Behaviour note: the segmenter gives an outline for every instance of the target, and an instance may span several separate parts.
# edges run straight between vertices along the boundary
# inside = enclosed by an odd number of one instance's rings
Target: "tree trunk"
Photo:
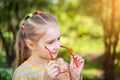
[[[108,0],[111,2],[111,6],[109,5],[105,6],[106,7],[110,7],[112,11],[110,14],[112,15],[110,16],[109,16],[111,20],[107,19],[104,19],[107,21],[101,20],[103,21],[102,24],[103,22],[104,35],[104,39],[105,49],[105,53],[103,62],[104,76],[104,80],[114,80],[115,78],[115,72],[114,74],[115,67],[115,63],[114,63],[116,55],[116,48],[118,41],[118,35],[120,34],[117,34],[119,33],[115,34],[116,30],[115,26],[116,27],[114,24],[115,20],[115,1],[113,0]],[[105,5],[101,5],[103,6]]]

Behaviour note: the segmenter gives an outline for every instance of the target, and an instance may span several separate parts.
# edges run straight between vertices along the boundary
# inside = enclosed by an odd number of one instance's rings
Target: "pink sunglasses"
[[[65,70],[64,71],[59,68],[60,72],[61,73],[68,72],[78,67],[78,62],[74,56],[73,52],[72,51],[72,50],[65,46],[61,45],[60,47],[62,48],[66,48],[69,52],[74,61],[74,62],[76,66],[77,67],[67,69]],[[51,59],[51,60],[55,60],[53,57],[52,53],[45,45],[45,49],[49,52]]]

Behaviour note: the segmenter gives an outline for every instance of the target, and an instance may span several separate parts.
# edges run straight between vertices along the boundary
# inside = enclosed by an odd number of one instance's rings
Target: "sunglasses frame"
[[[74,55],[71,49],[65,46],[62,45],[59,47],[64,48],[68,50],[70,54],[73,59],[76,66],[77,67],[75,67],[71,69],[70,68],[66,70],[62,71],[61,71],[59,67],[59,69],[60,73],[69,72],[74,69],[78,67],[78,62],[74,56]],[[51,60],[55,60],[53,57],[52,53],[45,45],[45,49],[49,52]]]

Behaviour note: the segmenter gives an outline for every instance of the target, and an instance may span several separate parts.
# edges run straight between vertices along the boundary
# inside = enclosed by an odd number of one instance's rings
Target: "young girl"
[[[58,23],[51,15],[44,13],[40,12],[42,11],[38,11],[32,14],[28,14],[30,15],[26,17],[24,22],[21,28],[18,32],[16,40],[16,52],[18,56],[18,67],[15,71],[13,76],[13,80],[81,80],[80,74],[82,70],[84,63],[84,58],[83,60],[81,56],[75,55],[74,57],[77,61],[79,66],[66,72],[60,73],[60,68],[62,68],[59,64],[65,63],[64,60],[60,59],[56,61],[54,60],[49,60],[51,59],[50,52],[53,54],[51,54],[53,58],[56,58],[57,55],[60,47],[60,28]],[[66,65],[68,67],[66,68],[75,67],[75,64],[73,58],[71,58],[70,66]]]

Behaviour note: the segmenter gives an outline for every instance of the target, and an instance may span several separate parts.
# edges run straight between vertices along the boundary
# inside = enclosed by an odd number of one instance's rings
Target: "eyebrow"
[[[50,39],[45,41],[47,41],[48,42],[57,40],[55,39]],[[61,37],[60,35],[57,39]]]

